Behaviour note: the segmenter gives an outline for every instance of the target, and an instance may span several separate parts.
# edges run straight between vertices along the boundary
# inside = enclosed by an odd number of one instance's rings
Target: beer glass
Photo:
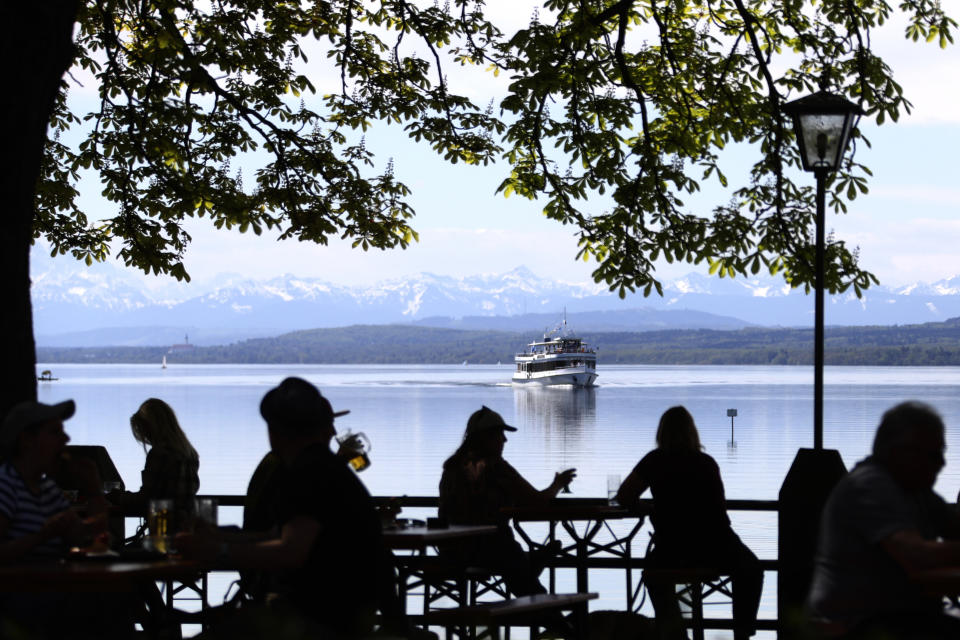
[[[611,474],[607,476],[607,489],[608,503],[612,506],[618,506],[617,496],[621,485],[621,477],[617,474]]]
[[[371,463],[368,454],[372,447],[370,442],[364,432],[352,433],[349,429],[337,438],[337,441],[341,447],[345,447],[352,454],[348,462],[355,471],[361,472],[369,467]]]
[[[104,481],[102,484],[103,492],[106,494],[115,491],[119,491],[123,490],[123,481]]]
[[[170,545],[174,531],[174,504],[172,499],[153,499],[148,502],[147,516],[148,534],[144,540],[144,547],[149,549],[158,551],[165,554],[171,552]]]

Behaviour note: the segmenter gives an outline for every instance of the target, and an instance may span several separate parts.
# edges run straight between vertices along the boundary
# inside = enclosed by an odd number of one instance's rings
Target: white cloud
[[[943,185],[894,185],[888,186],[881,184],[871,189],[871,200],[882,198],[902,200],[914,203],[932,204],[952,206],[960,206],[960,187]]]

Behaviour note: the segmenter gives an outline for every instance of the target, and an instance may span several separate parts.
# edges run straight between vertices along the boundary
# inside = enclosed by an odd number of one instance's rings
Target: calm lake
[[[336,422],[339,430],[363,431],[372,442],[372,466],[360,476],[373,495],[436,495],[443,460],[459,445],[468,415],[483,404],[495,410],[520,431],[510,434],[504,455],[534,486],[547,486],[556,470],[576,466],[579,475],[572,485],[573,496],[605,496],[607,474],[626,475],[643,454],[653,447],[658,417],[668,407],[682,403],[693,413],[707,452],[720,464],[728,499],[775,499],[798,447],[812,447],[812,367],[751,366],[602,366],[596,389],[513,387],[509,382],[513,366],[247,365],[95,365],[39,364],[37,370],[51,369],[58,381],[39,383],[39,399],[48,403],[71,398],[77,402],[77,414],[65,424],[74,444],[102,444],[108,448],[128,488],[137,489],[145,453],[130,434],[129,417],[144,399],[157,396],[171,404],[200,456],[201,493],[243,494],[254,467],[268,448],[265,426],[257,410],[263,394],[286,376],[297,375],[317,384],[336,410],[352,410]],[[947,426],[947,463],[936,489],[951,502],[960,488],[960,445],[960,368],[826,367],[824,446],[839,449],[848,468],[868,453],[882,411],[902,400],[917,398],[939,409]],[[734,527],[760,557],[776,557],[776,515],[733,513]],[[763,609],[770,615],[776,602],[765,593]],[[738,410],[731,445],[730,407]],[[775,585],[775,576],[768,573],[767,590]]]

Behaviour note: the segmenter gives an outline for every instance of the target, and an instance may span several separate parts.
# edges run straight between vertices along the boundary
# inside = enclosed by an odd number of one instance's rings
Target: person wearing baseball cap
[[[63,422],[74,415],[75,405],[72,399],[52,405],[31,401],[20,402],[11,409],[0,427],[0,441],[5,461],[0,467],[0,563],[35,557],[48,557],[62,553],[66,544],[84,533],[82,524],[52,477],[60,466],[69,437],[64,431]],[[77,461],[70,470],[89,487],[89,493],[99,493],[100,485],[95,468],[91,469]]]
[[[31,400],[19,403],[9,411],[0,427],[0,444],[5,460],[0,466],[0,564],[20,561],[47,560],[64,555],[69,546],[87,544],[96,536],[106,537],[106,512],[108,505],[102,494],[102,485],[95,463],[85,458],[67,458],[65,448],[70,439],[64,430],[64,421],[74,416],[76,406],[73,400],[47,404]],[[126,637],[134,631],[132,618],[127,615],[132,610],[130,601],[117,598],[108,603],[103,598],[89,594],[13,593],[4,595],[3,614],[27,631],[23,637]],[[89,516],[81,520],[52,477],[62,471],[78,483]]]
[[[469,566],[483,567],[502,575],[509,590],[518,596],[547,592],[537,577],[543,568],[526,553],[515,539],[502,509],[509,507],[532,507],[546,505],[576,477],[576,469],[568,469],[555,475],[552,483],[544,490],[536,490],[503,456],[504,445],[507,441],[506,432],[517,432],[516,428],[506,423],[501,414],[483,405],[468,418],[462,445],[445,461],[439,489],[439,517],[453,524],[496,524],[500,534],[446,546],[441,551],[451,560]]]
[[[254,534],[240,534],[229,539],[213,532],[179,535],[176,546],[185,556],[208,560],[216,558],[266,573],[273,597],[314,631],[316,637],[361,638],[372,630],[376,609],[383,609],[381,589],[389,578],[385,573],[387,553],[382,540],[380,521],[369,492],[343,459],[331,451],[330,444],[336,432],[333,420],[350,412],[336,410],[313,384],[298,377],[288,377],[264,395],[259,410],[267,425],[271,454],[254,473],[248,500],[256,482],[269,485],[260,501],[267,500],[280,535],[254,541]],[[272,459],[273,470],[264,470],[264,463]],[[272,477],[266,480],[257,478],[261,473]]]

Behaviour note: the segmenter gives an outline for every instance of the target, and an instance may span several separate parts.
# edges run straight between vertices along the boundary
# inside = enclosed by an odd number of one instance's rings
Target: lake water
[[[695,417],[705,449],[720,465],[728,499],[775,499],[798,447],[812,447],[812,367],[749,366],[600,366],[598,387],[590,389],[512,387],[512,366],[238,365],[97,365],[39,364],[37,370],[50,369],[59,380],[39,385],[39,399],[47,403],[74,398],[78,411],[66,426],[74,444],[102,444],[107,446],[128,488],[137,489],[145,452],[130,436],[129,417],[146,397],[158,397],[170,403],[200,456],[201,493],[243,494],[254,467],[268,448],[265,425],[257,412],[263,393],[290,374],[316,383],[336,410],[350,409],[352,413],[337,420],[338,430],[364,431],[372,442],[371,467],[360,476],[373,495],[436,495],[443,460],[459,445],[468,415],[484,404],[495,410],[520,431],[509,434],[504,456],[536,486],[545,487],[560,468],[576,467],[579,475],[571,486],[574,496],[605,496],[607,474],[625,475],[652,446],[659,415],[670,406],[683,403]],[[947,426],[947,465],[940,476],[936,490],[952,501],[960,488],[960,460],[950,454],[960,450],[960,367],[827,367],[825,372],[824,445],[839,450],[848,468],[868,453],[881,413],[906,398],[925,401],[939,409]],[[735,528],[760,557],[776,557],[776,517],[772,514],[732,513]],[[728,408],[737,408],[732,446]],[[766,593],[763,608],[769,616],[776,597]],[[773,587],[774,575],[768,574],[767,587]]]

